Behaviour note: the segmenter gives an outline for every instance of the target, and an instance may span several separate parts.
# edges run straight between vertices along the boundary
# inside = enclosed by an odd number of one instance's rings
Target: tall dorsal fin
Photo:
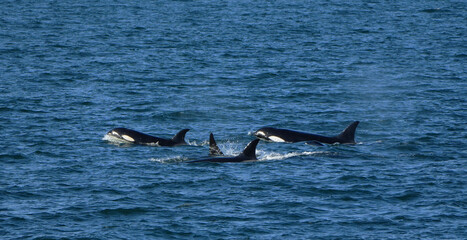
[[[217,145],[213,135],[214,134],[210,133],[209,148],[209,154],[215,156],[219,156],[224,155]]]
[[[177,143],[186,143],[184,139],[186,134],[190,129],[184,129],[180,131],[172,138],[172,142],[173,141]]]
[[[256,147],[259,141],[259,139],[256,139],[252,141],[246,146],[241,155],[242,155],[250,160],[256,160]]]
[[[344,130],[338,135],[335,137],[338,138],[341,142],[342,143],[355,143],[355,139],[354,141],[355,136],[355,132],[357,127],[359,123],[359,121],[356,121],[352,123]]]

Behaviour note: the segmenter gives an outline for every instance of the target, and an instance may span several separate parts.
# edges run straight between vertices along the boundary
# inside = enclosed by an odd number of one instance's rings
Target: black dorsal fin
[[[186,143],[184,138],[185,138],[186,133],[191,129],[184,129],[180,131],[171,139],[176,143]]]
[[[256,147],[259,141],[259,139],[256,139],[252,141],[246,146],[241,155],[244,157],[248,158],[248,160],[256,160]]]
[[[209,148],[209,154],[215,156],[220,156],[224,155],[217,145],[213,135],[214,134],[210,133]]]
[[[359,123],[359,121],[356,121],[352,123],[335,138],[338,138],[341,142],[342,143],[355,143],[355,139],[354,141],[356,129]]]

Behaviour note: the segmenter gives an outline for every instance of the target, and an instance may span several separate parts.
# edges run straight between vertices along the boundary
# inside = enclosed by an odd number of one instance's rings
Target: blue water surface
[[[0,239],[467,239],[467,233],[467,127],[467,23],[467,3],[463,1],[331,1],[189,0],[123,1],[119,0],[77,1],[22,0],[0,1]],[[213,163],[189,164],[185,161],[207,157],[208,135],[212,132],[224,154],[237,155],[254,137],[253,132],[264,125],[334,136],[356,119],[361,122],[357,130],[355,145],[315,145],[260,142],[257,148],[258,161],[246,163]],[[186,134],[189,145],[174,148],[142,146],[109,142],[103,136],[114,127],[126,127],[168,139],[184,127],[192,129]]]

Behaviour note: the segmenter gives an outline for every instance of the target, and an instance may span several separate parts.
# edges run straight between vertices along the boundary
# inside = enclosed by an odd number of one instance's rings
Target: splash
[[[124,140],[111,135],[106,134],[102,139],[102,140],[107,141],[112,144],[118,145],[125,144],[130,144],[129,142]]]
[[[255,132],[257,131],[248,131],[247,135],[251,136],[255,136]]]
[[[284,154],[272,152],[273,153],[262,152],[264,151],[257,151],[260,153],[257,155],[261,156],[259,158],[260,161],[275,160],[282,160],[294,157],[306,156],[310,156],[323,155],[329,154],[329,152],[317,151],[312,151],[296,152],[286,153]]]
[[[227,141],[217,145],[219,146],[219,147],[224,154],[224,155],[229,156],[235,156],[241,153],[243,150],[242,146],[237,142],[236,142]],[[247,145],[243,146],[244,147]]]
[[[204,146],[209,145],[209,141],[206,140],[204,141],[199,142],[195,140],[191,141],[192,140],[186,140],[187,144],[191,146]]]

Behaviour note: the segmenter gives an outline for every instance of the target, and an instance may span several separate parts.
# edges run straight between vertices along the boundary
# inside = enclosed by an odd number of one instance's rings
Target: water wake
[[[173,157],[155,158],[150,158],[149,160],[153,162],[163,163],[164,164],[177,163],[184,162],[189,160],[189,158],[181,156],[173,156]]]
[[[260,161],[275,160],[282,160],[294,157],[307,156],[313,156],[318,155],[329,154],[329,152],[319,151],[310,151],[298,152],[284,153],[286,154],[271,152],[267,152],[259,151],[258,158]]]
[[[187,144],[191,146],[204,146],[209,145],[209,141],[206,140],[204,141],[199,142],[195,140],[191,141],[190,140],[186,140]]]

